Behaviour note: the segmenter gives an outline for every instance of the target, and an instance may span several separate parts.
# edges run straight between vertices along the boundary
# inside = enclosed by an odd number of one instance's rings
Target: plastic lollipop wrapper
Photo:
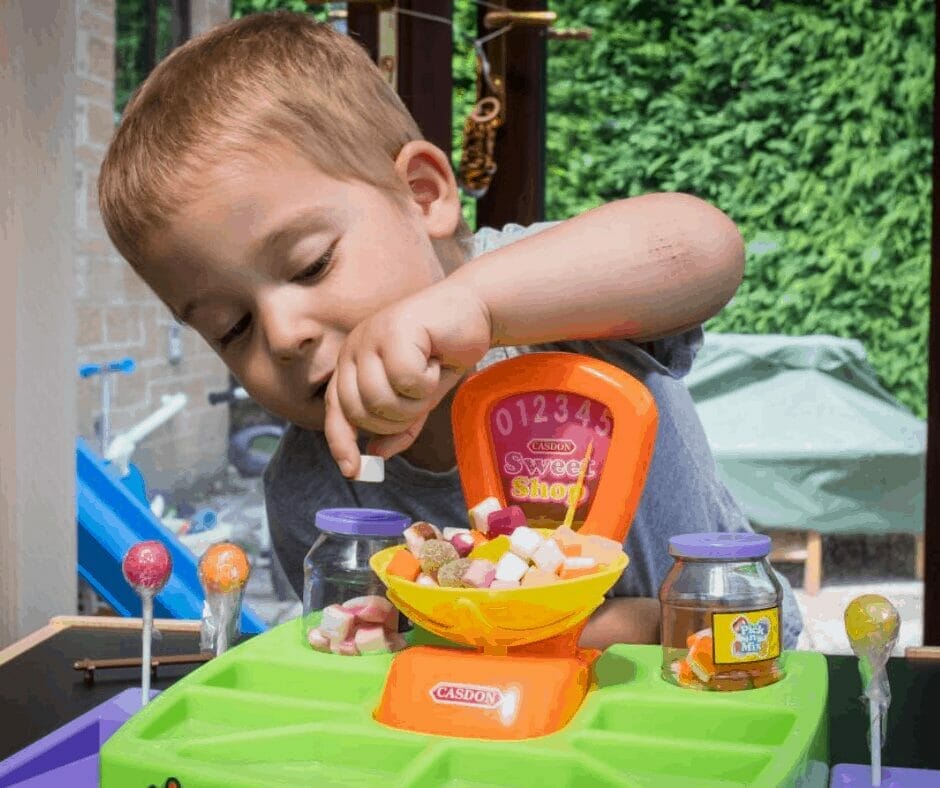
[[[141,706],[149,702],[151,666],[151,645],[154,632],[153,623],[153,598],[166,585],[172,570],[172,560],[168,551],[164,544],[158,541],[144,541],[136,544],[126,553],[122,562],[122,571],[126,580],[141,597],[142,603],[142,617]]]
[[[223,542],[209,547],[203,555],[199,563],[199,577],[206,594],[201,630],[201,650],[214,652],[216,656],[223,654],[240,633],[240,613],[244,591],[250,574],[250,565],[243,549],[234,543]]]
[[[886,665],[897,641],[900,627],[900,618],[898,612],[888,599],[878,594],[866,594],[856,598],[849,603],[844,615],[846,633],[854,653],[858,656],[864,696],[868,699],[870,718],[870,745],[872,764],[872,786],[881,786],[881,752],[885,731],[886,717],[891,698]]]

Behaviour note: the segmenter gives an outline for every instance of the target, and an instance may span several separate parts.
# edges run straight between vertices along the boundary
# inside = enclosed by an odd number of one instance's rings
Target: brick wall
[[[111,417],[112,435],[142,419],[160,405],[161,395],[183,391],[190,398],[185,410],[142,442],[134,458],[151,486],[165,489],[196,486],[224,468],[228,429],[228,409],[208,406],[207,392],[227,387],[227,374],[223,365],[195,332],[181,327],[182,360],[175,365],[168,362],[170,314],[110,245],[103,227],[96,203],[97,173],[115,124],[114,101],[115,41],[114,0],[78,0],[75,183],[76,208],[75,249],[75,298],[78,364],[131,356],[137,363],[137,371],[129,376],[117,376],[113,389]],[[95,420],[100,412],[100,386],[96,378],[79,382],[77,423],[81,434],[93,440]],[[228,17],[229,0],[192,0],[193,34]]]

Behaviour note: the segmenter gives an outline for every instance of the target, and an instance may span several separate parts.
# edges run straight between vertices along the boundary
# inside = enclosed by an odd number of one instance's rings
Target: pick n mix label
[[[523,507],[531,526],[564,520],[572,489],[576,484],[589,443],[593,442],[592,457],[587,468],[583,489],[575,514],[575,523],[583,522],[594,496],[607,455],[614,426],[609,409],[601,402],[579,395],[554,391],[535,391],[502,399],[490,410],[489,427],[507,503]]]
[[[777,658],[780,654],[779,619],[779,608],[773,607],[757,611],[712,613],[712,622],[714,653],[713,661],[717,665],[737,664]]]

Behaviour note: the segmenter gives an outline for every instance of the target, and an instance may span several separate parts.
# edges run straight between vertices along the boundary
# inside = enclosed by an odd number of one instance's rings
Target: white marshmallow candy
[[[433,577],[424,573],[420,573],[415,582],[419,585],[423,586],[432,587],[437,587],[438,584]]]
[[[443,538],[448,541],[449,541],[455,536],[459,534],[470,534],[470,528],[454,527],[446,527],[442,529]]]
[[[555,573],[565,560],[565,556],[558,544],[554,539],[546,539],[536,550],[532,557],[534,564],[541,570],[551,573]]]
[[[527,526],[519,526],[512,533],[510,537],[510,548],[511,552],[524,559],[531,560],[534,554],[539,548],[545,540],[538,532]]]
[[[494,497],[490,497],[485,499],[473,507],[468,511],[471,528],[474,528],[484,534],[488,533],[488,515],[495,512],[503,508],[499,500]]]
[[[352,632],[355,621],[355,614],[344,609],[339,604],[333,604],[324,609],[319,627],[320,631],[332,641],[346,641]]]
[[[528,562],[514,553],[510,552],[503,555],[499,560],[496,566],[495,581],[502,581],[506,582],[511,581],[519,582],[529,568]]]
[[[385,462],[383,458],[379,456],[367,455],[360,455],[360,469],[354,480],[362,482],[377,483],[384,482],[385,476]]]
[[[582,557],[568,557],[564,559],[564,568],[569,570],[593,568],[593,567],[597,566],[597,562],[594,558],[580,556]]]

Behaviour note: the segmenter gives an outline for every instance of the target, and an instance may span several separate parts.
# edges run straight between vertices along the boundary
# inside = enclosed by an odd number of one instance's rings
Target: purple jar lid
[[[316,513],[315,522],[317,529],[331,533],[354,536],[371,537],[401,537],[403,531],[411,522],[409,517],[401,513],[389,510],[361,508],[337,508],[320,510]]]
[[[690,533],[671,537],[669,541],[669,553],[674,556],[688,558],[697,558],[725,560],[763,558],[770,552],[771,540],[769,536],[754,533],[742,532],[729,533],[725,532],[703,532],[701,533]]]

